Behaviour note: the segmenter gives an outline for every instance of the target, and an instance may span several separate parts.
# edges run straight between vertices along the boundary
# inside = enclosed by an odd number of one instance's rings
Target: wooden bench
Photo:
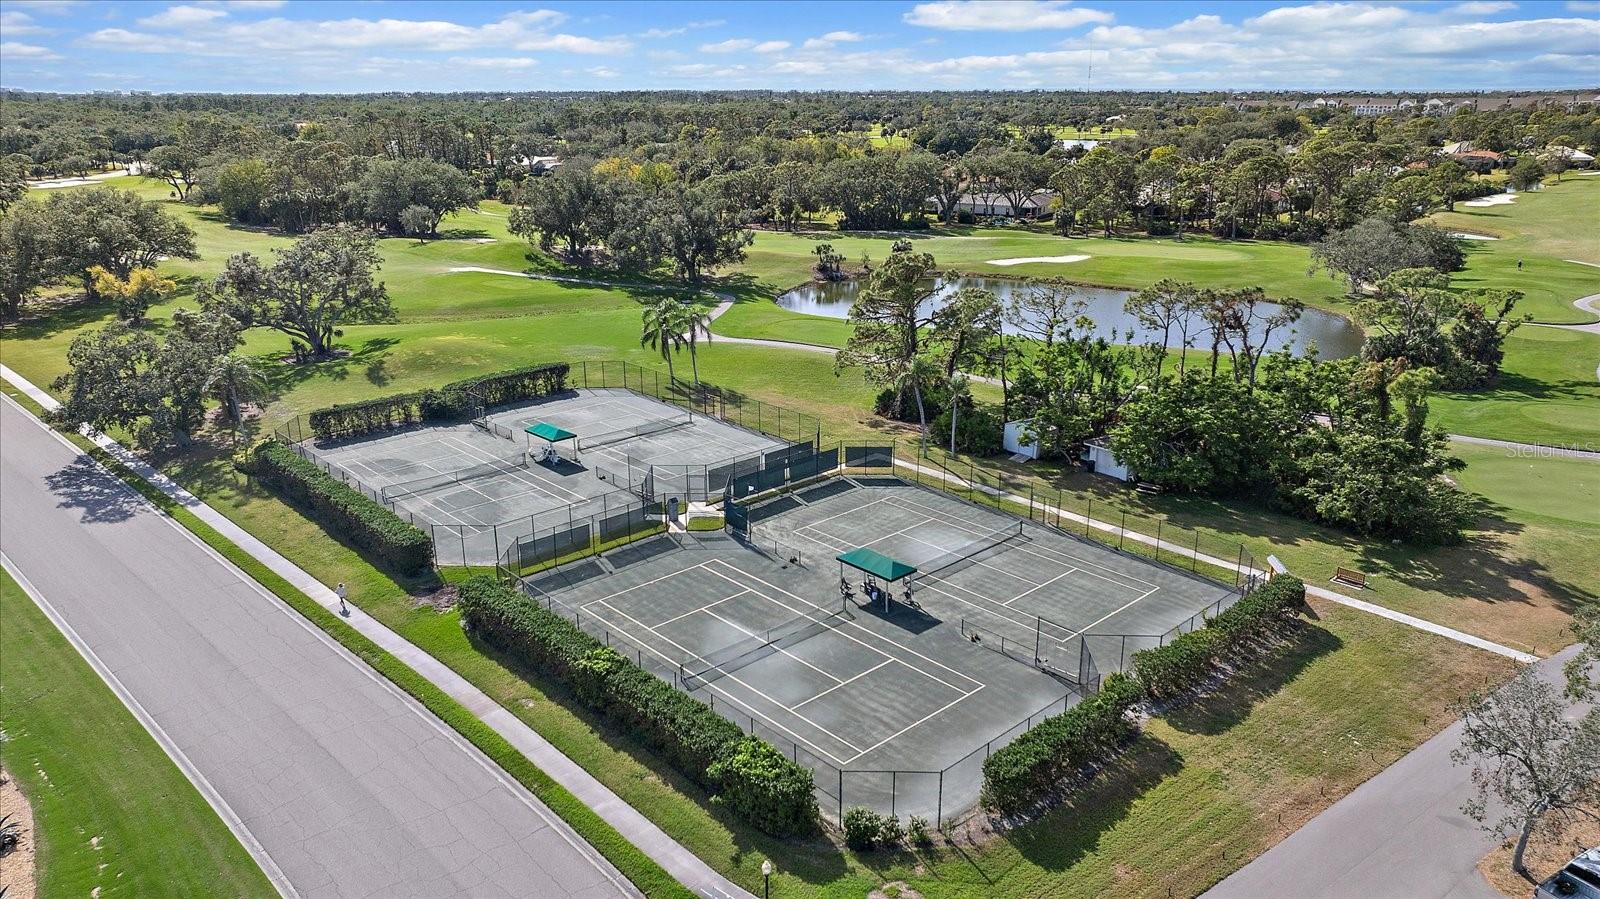
[[[1157,495],[1164,492],[1164,488],[1160,485],[1148,482],[1139,482],[1136,486],[1136,490],[1141,493]]]
[[[1359,589],[1365,589],[1367,584],[1367,576],[1363,573],[1355,570],[1342,567],[1336,567],[1334,574],[1330,581],[1340,583]]]

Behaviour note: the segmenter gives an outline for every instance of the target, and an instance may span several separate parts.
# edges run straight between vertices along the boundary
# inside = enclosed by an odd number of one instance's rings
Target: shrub
[[[1160,647],[1140,651],[1133,654],[1132,661],[1135,675],[1152,697],[1166,698],[1187,692],[1198,686],[1210,672],[1215,649],[1222,634],[1207,627],[1182,635]]]
[[[913,815],[909,819],[907,829],[908,838],[913,845],[920,848],[926,848],[932,846],[934,842],[929,827],[929,822],[925,817]]]
[[[570,367],[567,363],[547,363],[449,383],[436,390],[431,389],[332,406],[309,413],[308,418],[313,435],[320,439],[346,438],[380,430],[438,420],[460,420],[476,412],[474,396],[488,407],[546,396],[564,390]]]
[[[526,596],[483,575],[468,580],[458,588],[463,624],[473,633],[532,668],[567,682],[581,702],[627,729],[688,778],[716,794],[744,819],[771,835],[786,836],[808,832],[819,819],[810,774],[769,745],[743,732],[700,702],[633,664],[559,615],[545,609]]]
[[[248,470],[264,484],[293,503],[307,510],[330,531],[345,538],[379,567],[397,575],[415,575],[433,566],[434,543],[428,534],[401,519],[379,503],[331,476],[283,444],[266,442],[258,446],[250,458]]]
[[[864,807],[854,807],[845,812],[842,821],[846,845],[850,848],[859,851],[868,851],[876,849],[883,833],[884,817]]]
[[[761,829],[770,834],[781,836],[803,835],[816,830],[817,810],[812,775],[787,758],[773,746],[753,736],[746,736],[711,766],[708,773],[721,787],[720,799],[747,821],[760,822]]]
[[[1143,696],[1139,684],[1117,673],[1107,677],[1100,691],[1057,716],[1050,717],[991,755],[984,763],[983,799],[986,805],[1009,813],[1027,808],[1064,777],[1088,765],[1104,763],[1135,730],[1126,713]]]
[[[886,846],[892,846],[901,842],[904,838],[904,831],[896,815],[882,816],[879,837],[880,844]]]

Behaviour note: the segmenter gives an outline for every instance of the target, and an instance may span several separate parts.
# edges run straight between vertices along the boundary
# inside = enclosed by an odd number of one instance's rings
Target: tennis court
[[[514,540],[553,525],[552,515],[564,521],[602,514],[626,501],[627,472],[667,460],[712,465],[739,454],[769,452],[786,444],[727,422],[620,389],[580,389],[494,412],[485,427],[468,424],[411,428],[362,439],[318,444],[308,447],[315,458],[355,479],[371,495],[433,534],[441,564],[494,564]],[[524,428],[540,421],[573,432],[575,439],[555,445],[556,456],[538,458],[550,445],[525,433]],[[671,478],[663,478],[656,493],[672,493]]]
[[[1160,635],[1233,592],[1220,584],[1063,534],[1059,531],[894,478],[845,480],[854,489],[815,489],[799,509],[781,500],[768,507],[784,510],[768,517],[759,506],[751,512],[753,532],[797,546],[810,555],[828,558],[862,546],[917,568],[917,574],[890,590],[894,602],[905,603],[907,587],[912,602],[945,621],[956,620],[969,638],[1080,681],[1089,677],[1082,654],[1084,638],[1094,635]],[[863,581],[862,573],[839,569],[847,580]],[[1119,669],[1125,658],[1098,661],[1119,663],[1100,672]]]

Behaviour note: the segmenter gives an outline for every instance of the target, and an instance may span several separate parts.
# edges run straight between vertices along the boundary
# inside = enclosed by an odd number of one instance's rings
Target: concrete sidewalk
[[[711,868],[549,743],[543,737],[450,668],[351,604],[347,622],[462,704],[697,895],[708,897],[747,897],[751,895]],[[339,603],[331,589],[109,438],[97,434],[90,438],[167,495],[324,607],[336,611]],[[52,397],[1,364],[0,375],[47,409],[59,405]]]

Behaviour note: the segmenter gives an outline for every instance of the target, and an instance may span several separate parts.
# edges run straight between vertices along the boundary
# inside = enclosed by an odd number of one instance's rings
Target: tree
[[[38,289],[54,282],[61,276],[61,265],[49,230],[50,222],[42,204],[29,202],[19,204],[0,214],[0,312],[15,317]]]
[[[1408,224],[1398,225],[1379,216],[1370,216],[1347,229],[1336,232],[1312,246],[1313,270],[1319,267],[1346,278],[1353,294],[1402,269],[1428,267],[1444,273],[1458,270],[1464,265],[1464,255],[1457,241],[1441,230],[1428,225]]]
[[[1193,284],[1177,282],[1170,279],[1162,279],[1155,284],[1130,296],[1124,305],[1125,311],[1136,318],[1144,329],[1161,334],[1160,345],[1164,348],[1170,347],[1172,329],[1177,328],[1180,333],[1180,342],[1186,352],[1180,353],[1180,369],[1187,350],[1190,321],[1196,309],[1197,291]],[[1164,352],[1157,373],[1158,377],[1166,356]]]
[[[565,242],[567,257],[581,262],[587,260],[590,246],[612,230],[613,193],[602,179],[573,162],[557,168],[552,175],[530,180],[523,193],[523,205],[512,211],[508,219],[508,226],[512,233],[533,241],[544,251],[550,251],[558,239]]]
[[[31,161],[27,156],[20,154],[13,154],[0,158],[0,214],[4,214],[24,197],[28,190],[27,180],[28,166]]]
[[[103,187],[52,194],[45,206],[51,241],[64,273],[81,278],[91,298],[97,297],[90,268],[98,265],[121,279],[127,279],[135,268],[151,268],[163,257],[198,259],[193,230],[167,212],[157,203],[144,200],[132,192]]]
[[[65,398],[57,414],[61,421],[73,426],[87,425],[101,431],[114,427],[131,432],[141,444],[152,445],[174,439],[185,443],[204,418],[204,397],[198,387],[209,363],[205,349],[177,331],[168,335],[164,343],[119,321],[102,329],[76,336],[67,349],[68,372],[52,384]]]
[[[203,309],[230,315],[245,328],[259,326],[277,330],[303,342],[312,358],[326,358],[331,355],[333,338],[341,324],[393,322],[395,314],[383,283],[373,280],[382,263],[374,235],[349,224],[320,229],[296,241],[290,248],[276,251],[277,258],[269,267],[251,253],[239,253],[228,260],[221,276],[199,293]]]
[[[267,385],[266,379],[260,370],[251,360],[233,353],[227,353],[214,358],[203,385],[208,395],[222,403],[228,420],[236,425],[242,421],[242,404],[263,394]]]
[[[1533,667],[1524,667],[1503,686],[1487,694],[1474,694],[1462,704],[1464,730],[1461,745],[1451,754],[1457,764],[1471,766],[1476,795],[1463,806],[1463,812],[1497,837],[1517,835],[1511,862],[1512,870],[1535,883],[1524,863],[1524,853],[1531,838],[1542,829],[1553,830],[1577,818],[1600,819],[1600,708],[1592,708],[1576,720],[1568,720],[1568,706],[1557,687],[1539,678]]]
[[[969,379],[964,374],[956,373],[949,377],[948,385],[949,399],[949,410],[951,422],[949,440],[949,453],[955,455],[957,451],[957,423],[959,408],[963,402],[971,402]]]
[[[889,256],[873,271],[850,312],[851,335],[835,359],[835,368],[861,367],[870,383],[893,386],[894,395],[886,413],[895,418],[904,418],[906,392],[910,387],[916,396],[925,433],[926,416],[921,401],[921,379],[916,366],[921,355],[921,330],[931,324],[931,317],[922,313],[921,306],[931,292],[929,281],[935,276],[932,254],[914,252],[909,241],[900,240],[895,243]]]
[[[349,189],[351,202],[357,206],[364,221],[385,228],[391,233],[424,233],[436,235],[438,225],[443,217],[463,207],[476,207],[478,191],[462,172],[449,164],[426,159],[400,159],[373,161]],[[429,212],[428,226],[419,230],[409,230],[402,216],[414,206]]]
[[[97,265],[90,268],[95,294],[114,300],[120,318],[128,323],[137,325],[143,322],[146,313],[151,306],[175,292],[178,284],[173,280],[161,277],[155,270],[148,268],[136,268],[125,278],[121,278],[102,267]]]
[[[658,350],[669,369],[669,382],[677,383],[673,368],[673,355],[686,343],[685,328],[686,310],[683,303],[674,296],[661,296],[645,304],[642,319],[640,346]]]
[[[1472,182],[1471,173],[1458,162],[1452,159],[1444,159],[1433,166],[1430,170],[1430,176],[1434,189],[1442,198],[1446,211],[1454,211],[1456,200],[1464,194]]]
[[[401,211],[398,220],[402,231],[407,234],[420,237],[435,232],[438,220],[434,211],[425,206],[413,204]]]
[[[197,181],[201,161],[199,156],[188,147],[180,144],[158,146],[150,150],[145,157],[146,173],[166,181],[172,186],[179,201],[186,201]]]
[[[712,319],[710,313],[699,305],[683,304],[682,321],[686,329],[686,340],[691,358],[693,379],[696,387],[700,387],[700,380],[698,376],[697,343],[702,338],[709,344],[713,338],[710,328]]]
[[[754,234],[745,228],[728,202],[713,195],[709,189],[675,184],[669,186],[649,207],[650,228],[663,256],[671,262],[678,277],[690,284],[697,284],[706,272],[719,266],[744,260],[746,247],[753,243]]]
[[[814,270],[818,276],[827,281],[833,281],[840,280],[844,277],[842,267],[845,257],[840,253],[836,252],[832,244],[826,243],[815,246],[812,253],[818,258],[814,266]]]
[[[1524,191],[1532,189],[1540,184],[1545,174],[1545,167],[1536,157],[1530,154],[1521,155],[1508,174],[1508,183],[1517,190]]]
[[[967,287],[950,296],[932,313],[926,343],[928,351],[941,359],[943,377],[948,380],[978,361],[986,346],[1001,331],[1003,307],[992,292],[983,288]]]

